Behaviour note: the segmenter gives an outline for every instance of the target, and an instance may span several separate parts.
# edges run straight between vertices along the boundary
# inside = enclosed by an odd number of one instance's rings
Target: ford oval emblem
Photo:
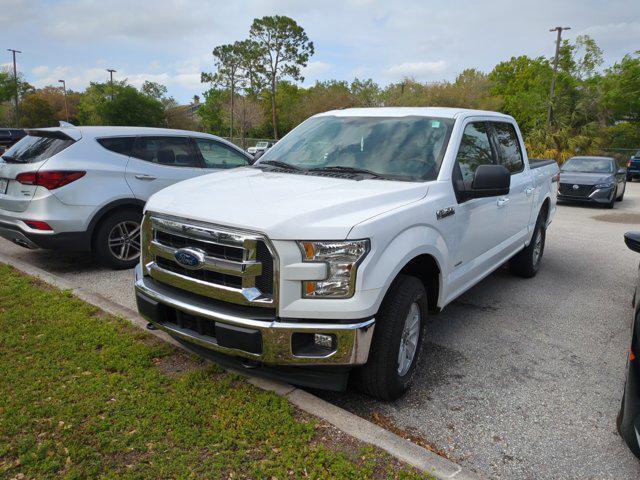
[[[175,251],[174,256],[175,259],[178,264],[188,269],[198,269],[202,267],[204,263],[204,253],[198,250],[193,249],[189,248],[183,248]]]

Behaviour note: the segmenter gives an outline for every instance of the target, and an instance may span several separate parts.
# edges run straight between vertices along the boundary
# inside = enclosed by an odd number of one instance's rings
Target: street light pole
[[[64,96],[64,101],[65,111],[66,121],[69,122],[69,116],[67,100],[67,93],[66,84],[65,80],[58,80],[59,83],[62,83],[62,85]]]
[[[556,45],[554,61],[553,66],[553,74],[550,88],[550,92],[548,108],[547,115],[547,128],[549,128],[551,124],[552,117],[553,111],[553,103],[557,73],[559,54],[561,42],[562,31],[571,29],[571,27],[564,27],[558,26],[548,31],[552,32],[556,31],[557,33]]]
[[[15,88],[15,107],[16,123],[16,127],[19,127],[20,118],[19,109],[19,97],[18,82],[16,62],[16,54],[23,52],[13,49],[8,49],[6,50],[12,52],[13,60],[13,68]]]
[[[110,81],[111,87],[113,84],[113,73],[117,72],[116,70],[112,69],[107,69],[110,75]]]

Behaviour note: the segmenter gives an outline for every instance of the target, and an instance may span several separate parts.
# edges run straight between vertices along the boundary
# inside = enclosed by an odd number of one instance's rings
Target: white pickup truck
[[[558,167],[554,161],[530,165],[518,126],[512,117],[494,112],[444,108],[376,108],[330,111],[308,119],[283,138],[254,165],[180,182],[154,195],[146,205],[142,231],[142,252],[135,285],[139,312],[149,320],[149,327],[162,329],[198,353],[229,367],[244,367],[300,385],[344,390],[349,378],[364,392],[380,399],[396,399],[409,387],[428,331],[427,315],[438,311],[507,261],[513,274],[532,278],[538,270],[545,246],[545,233],[556,210]]]

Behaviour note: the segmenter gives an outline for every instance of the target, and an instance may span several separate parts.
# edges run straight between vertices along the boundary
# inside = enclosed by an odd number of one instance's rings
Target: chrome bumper
[[[175,325],[141,314],[158,328],[179,339],[214,351],[233,356],[241,357],[271,365],[358,365],[366,363],[374,329],[375,318],[352,324],[282,322],[261,312],[249,316],[243,316],[230,309],[212,307],[212,303],[205,298],[196,296],[159,283],[148,276],[143,276],[141,268],[139,264],[136,268],[136,294],[185,313],[228,326],[249,329],[260,332],[263,350],[259,354],[219,345],[214,337],[201,335],[194,331],[182,329]],[[320,334],[332,335],[335,340],[334,349],[320,355],[293,354],[292,339],[295,333]]]

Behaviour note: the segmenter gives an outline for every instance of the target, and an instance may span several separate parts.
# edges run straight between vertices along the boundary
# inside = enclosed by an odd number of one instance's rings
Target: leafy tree
[[[382,92],[380,86],[371,79],[362,80],[355,78],[350,85],[351,94],[354,98],[355,104],[361,107],[376,107],[381,106],[382,102],[381,94]]]
[[[224,130],[226,127],[224,108],[228,95],[223,89],[212,88],[203,93],[205,100],[198,110],[197,113],[201,120],[203,127],[205,130],[217,135],[224,135]]]
[[[640,50],[633,54],[628,54],[624,56],[622,60],[606,70],[605,74],[602,80],[603,100],[603,104],[611,121],[626,120],[634,122],[640,122]]]
[[[273,132],[274,138],[278,137],[277,89],[279,82],[287,78],[297,81],[302,81],[301,68],[306,66],[309,59],[314,53],[314,46],[301,26],[288,16],[267,16],[254,20],[250,30],[250,38],[258,48],[260,71],[269,88],[271,107]]]
[[[22,101],[20,107],[20,126],[25,128],[36,127],[49,127],[57,125],[57,122],[55,116],[55,112],[51,105],[38,93],[30,93]]]

